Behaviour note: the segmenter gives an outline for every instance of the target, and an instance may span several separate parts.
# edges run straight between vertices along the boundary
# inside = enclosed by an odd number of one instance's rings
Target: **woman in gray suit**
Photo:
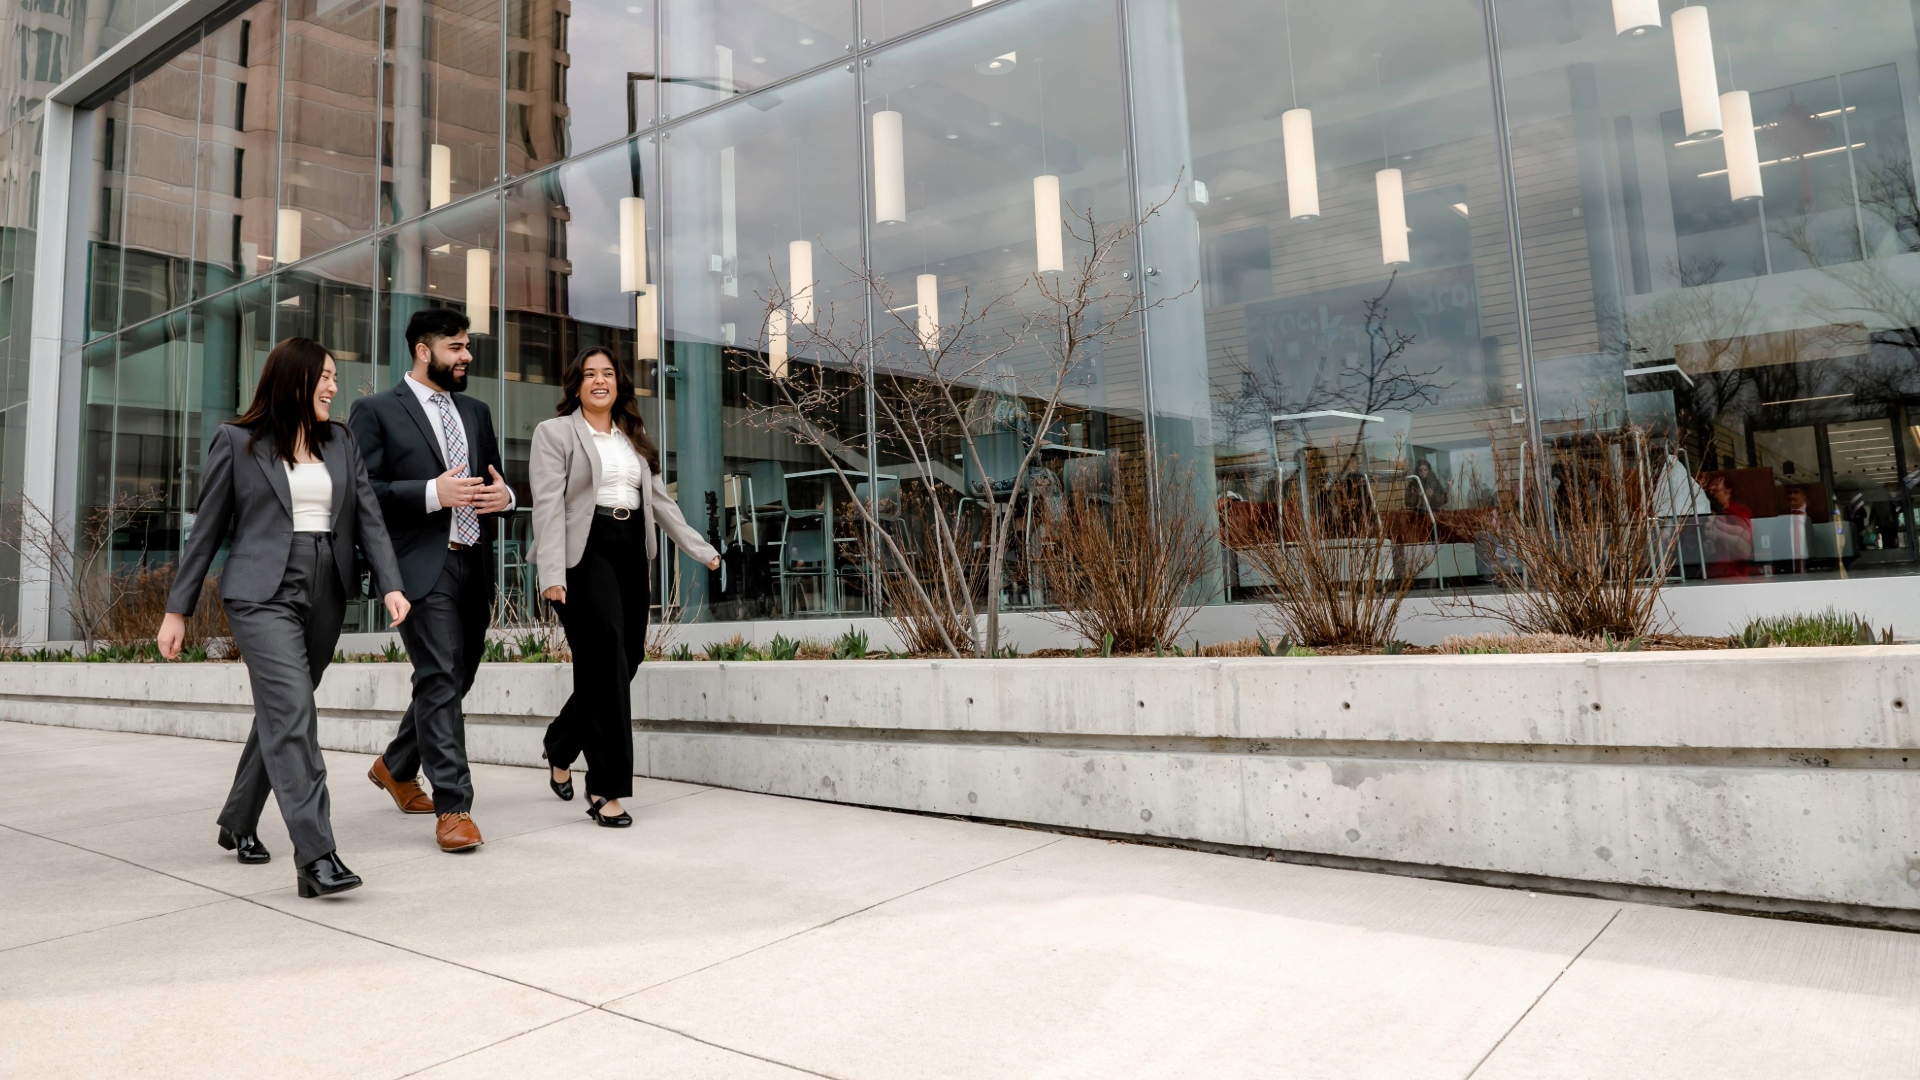
[[[308,339],[288,338],[270,352],[247,413],[218,428],[207,449],[197,519],[182,552],[156,644],[169,661],[177,656],[210,565],[221,544],[232,539],[219,587],[235,641],[242,644],[255,705],[254,722],[219,822],[219,843],[246,864],[270,861],[255,832],[269,789],[274,794],[294,844],[299,896],[312,897],[345,891],[362,884],[336,854],[313,692],[331,658],[342,627],[347,594],[358,590],[352,550],[356,540],[364,552],[392,622],[399,625],[409,612],[394,554],[355,439],[328,416],[337,389],[335,364],[322,346]]]
[[[662,526],[682,551],[715,570],[720,554],[687,523],[660,476],[658,450],[645,430],[630,377],[604,347],[588,347],[565,370],[558,415],[535,428],[531,452],[533,557],[543,595],[558,610],[573,658],[574,691],[544,736],[552,790],[564,801],[573,798],[571,764],[584,751],[587,763],[588,814],[602,827],[627,827],[632,819],[619,802],[630,795],[633,770],[630,687],[645,652],[650,594],[650,561],[658,555],[655,525]]]

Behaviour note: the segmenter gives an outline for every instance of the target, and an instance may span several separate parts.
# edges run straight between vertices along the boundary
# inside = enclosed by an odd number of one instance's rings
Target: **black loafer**
[[[555,795],[563,801],[572,801],[575,794],[571,772],[567,781],[557,783],[552,780],[550,771],[549,776],[549,785]]]
[[[234,851],[238,862],[242,864],[265,864],[272,858],[269,852],[255,834],[236,834],[223,827],[219,830],[218,841],[220,847],[229,851]]]
[[[343,892],[359,887],[362,883],[362,879],[350,871],[333,851],[312,862],[297,869],[298,895],[303,898],[311,898]]]

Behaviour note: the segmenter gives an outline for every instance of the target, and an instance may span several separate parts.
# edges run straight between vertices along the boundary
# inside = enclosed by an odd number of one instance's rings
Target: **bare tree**
[[[889,280],[865,265],[854,266],[828,252],[864,295],[855,305],[815,304],[811,287],[799,298],[774,270],[774,286],[762,298],[765,312],[757,352],[736,354],[738,366],[767,377],[768,399],[749,404],[744,422],[780,432],[820,452],[873,543],[887,583],[904,592],[896,618],[914,621],[902,633],[925,632],[951,655],[990,655],[999,649],[1000,600],[1010,543],[1028,522],[1021,505],[1042,446],[1079,374],[1106,350],[1137,335],[1143,315],[1155,306],[1122,276],[1140,226],[1166,205],[1163,199],[1138,219],[1115,224],[1099,221],[1091,209],[1068,207],[1063,226],[1076,253],[1061,273],[1031,273],[1015,288],[979,302],[966,291],[956,315],[936,322],[918,302],[901,304]],[[908,549],[895,520],[883,520],[861,489],[882,452],[902,465],[890,465],[924,525],[924,543]],[[996,395],[995,410],[1008,410],[1020,443],[1014,462],[984,445],[996,422],[980,406]],[[835,420],[864,408],[870,400],[874,409],[875,434],[836,435]],[[951,465],[957,447],[963,465]]]
[[[1440,365],[1417,371],[1407,368],[1403,358],[1416,339],[1388,322],[1390,308],[1387,301],[1399,274],[1397,267],[1380,293],[1364,302],[1364,331],[1368,350],[1363,358],[1357,354],[1344,361],[1335,378],[1332,396],[1369,418],[1380,411],[1436,402],[1439,385],[1432,380],[1444,370]],[[1356,428],[1348,463],[1361,452],[1367,419],[1362,419]]]
[[[158,505],[157,497],[150,495],[115,495],[89,512],[80,530],[24,495],[11,502],[0,516],[0,551],[9,552],[19,560],[17,583],[28,578],[45,578],[53,589],[66,597],[67,611],[84,650],[89,652],[105,635],[116,605],[115,580],[108,567],[113,535]]]

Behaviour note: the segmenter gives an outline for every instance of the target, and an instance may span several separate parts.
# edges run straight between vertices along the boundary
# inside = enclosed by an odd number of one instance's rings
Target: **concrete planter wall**
[[[1415,867],[1759,898],[1773,905],[1898,922],[1920,919],[1920,725],[1914,721],[1920,646],[1714,653],[1362,658],[689,663],[647,663],[635,683],[636,770],[645,775],[810,798]],[[0,664],[0,719],[240,740],[252,713],[244,669],[235,665]],[[538,765],[541,729],[570,691],[570,671],[558,665],[487,665],[468,700],[470,750],[477,760]],[[322,686],[323,740],[330,748],[372,752],[389,739],[408,695],[408,665],[336,665]]]

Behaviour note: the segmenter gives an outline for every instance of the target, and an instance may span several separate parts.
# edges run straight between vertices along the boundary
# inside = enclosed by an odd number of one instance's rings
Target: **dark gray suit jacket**
[[[357,440],[394,549],[409,601],[417,601],[435,585],[446,563],[453,511],[447,507],[428,515],[425,508],[426,489],[447,467],[422,405],[403,378],[390,390],[361,397],[354,403],[348,423]],[[504,477],[507,471],[501,456],[487,405],[463,393],[452,394],[452,400],[465,430],[470,475],[485,480],[490,465]],[[497,527],[496,514],[479,514],[480,538],[476,546],[487,556],[475,561],[490,581],[493,569],[492,544]]]
[[[167,604],[168,613],[192,614],[211,563],[221,544],[231,536],[232,544],[220,581],[222,599],[259,602],[271,599],[283,578],[293,539],[291,495],[284,463],[277,455],[271,436],[263,434],[249,450],[250,430],[231,424],[220,425],[207,450],[197,517],[179,561]],[[330,439],[318,449],[331,479],[333,536],[353,541],[335,544],[334,557],[344,593],[351,598],[359,592],[353,557],[354,542],[364,551],[379,594],[402,589],[401,579],[380,511],[354,436],[337,422]]]

